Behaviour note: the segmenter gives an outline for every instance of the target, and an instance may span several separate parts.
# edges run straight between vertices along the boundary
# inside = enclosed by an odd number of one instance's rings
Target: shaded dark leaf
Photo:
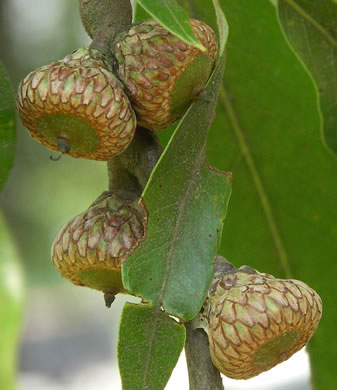
[[[9,80],[3,64],[0,61],[0,190],[2,189],[7,178],[10,170],[13,164],[15,153],[15,142],[16,138],[15,133],[15,105],[12,86]]]
[[[301,62],[306,68],[311,75],[316,87],[316,92],[319,97],[319,104],[322,123],[323,137],[326,144],[333,153],[337,154],[337,78],[336,74],[337,64],[337,4],[332,3],[331,0],[279,0],[278,7],[279,20],[286,38]]]

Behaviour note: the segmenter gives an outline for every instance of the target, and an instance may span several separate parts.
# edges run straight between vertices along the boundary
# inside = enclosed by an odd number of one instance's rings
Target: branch
[[[109,58],[111,45],[115,36],[122,31],[126,30],[132,24],[132,9],[130,0],[80,0],[80,13],[82,22],[88,34],[93,40],[90,46],[90,48],[99,50],[101,52]]]
[[[213,364],[210,357],[208,338],[207,334],[201,329],[193,329],[192,322],[188,322],[185,324],[186,330],[186,338],[185,351],[188,369],[190,388],[190,390],[224,390],[220,373]]]
[[[108,161],[109,189],[111,191],[115,191],[121,189],[127,190],[136,193],[140,196],[150,176],[152,171],[160,157],[162,150],[155,132],[146,129],[139,126],[137,126],[135,136],[128,149],[118,156]]]
[[[185,351],[189,375],[190,390],[224,390],[220,373],[213,364],[210,356],[209,347],[209,343],[207,333],[202,328],[207,329],[207,324],[205,327],[205,319],[200,311],[200,314],[192,320],[185,324],[186,330],[186,338]],[[214,275],[209,289],[210,294],[214,288],[215,289],[219,278],[222,278],[225,274],[230,273],[237,269],[234,265],[229,262],[223,257],[218,255],[215,260],[213,265]]]

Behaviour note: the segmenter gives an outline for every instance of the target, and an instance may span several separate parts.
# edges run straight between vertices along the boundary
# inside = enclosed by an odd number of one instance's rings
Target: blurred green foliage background
[[[34,141],[18,121],[17,132],[17,151],[15,165],[0,198],[3,209],[16,238],[24,265],[26,275],[29,283],[47,284],[62,280],[51,264],[49,253],[51,244],[56,234],[63,224],[87,208],[96,197],[107,188],[106,165],[102,162],[95,162],[64,157],[58,162],[53,162],[49,158],[53,153]],[[58,0],[53,2],[40,0],[2,0],[0,4],[0,56],[16,89],[21,79],[34,69],[62,58],[79,47],[87,47],[89,40],[80,22],[77,1]]]

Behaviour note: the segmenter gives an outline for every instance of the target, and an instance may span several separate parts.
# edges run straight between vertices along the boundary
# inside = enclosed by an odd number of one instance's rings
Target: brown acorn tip
[[[113,296],[120,292],[125,292],[121,277],[121,265],[124,259],[134,250],[145,235],[146,221],[144,210],[138,203],[138,198],[131,194],[122,197],[113,193],[105,193],[84,212],[74,218],[62,228],[53,243],[51,252],[52,262],[62,275],[76,285],[90,287],[104,292],[106,296],[106,305],[111,304]]]
[[[284,280],[275,278],[270,275],[261,273],[248,267],[242,267],[224,274],[221,278],[215,280],[211,287],[204,315],[208,323],[205,328],[208,333],[212,361],[219,371],[228,377],[235,379],[249,379],[265,371],[286,360],[296,352],[306,345],[316,330],[322,314],[322,303],[318,294],[303,282],[296,280]]]
[[[123,91],[123,85],[112,73],[110,68],[102,56],[98,57],[97,52],[86,49],[79,49],[64,59],[42,67],[32,72],[20,83],[17,99],[17,110],[24,126],[33,138],[50,149],[75,157],[97,160],[108,160],[124,151],[133,139],[136,126],[136,117],[127,97]]]

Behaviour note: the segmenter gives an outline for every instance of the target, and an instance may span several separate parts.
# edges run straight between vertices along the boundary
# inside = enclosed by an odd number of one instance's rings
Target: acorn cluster
[[[188,45],[176,37],[154,20],[148,20],[134,25],[110,38],[109,53],[94,49],[81,48],[61,60],[39,68],[27,75],[18,87],[17,110],[23,124],[33,138],[48,148],[73,157],[111,162],[116,157],[128,149],[135,135],[137,124],[150,130],[162,129],[181,118],[192,101],[204,87],[213,69],[217,53],[217,39],[211,28],[201,21],[191,19],[192,30],[205,48],[204,52]],[[74,218],[61,229],[52,246],[52,262],[61,274],[75,284],[100,290],[111,296],[124,291],[121,276],[121,264],[144,237],[146,228],[146,218],[144,210],[138,202],[138,194],[132,193],[126,184],[124,189],[118,186],[117,191],[104,193],[84,212]]]
[[[81,48],[61,60],[39,68],[27,75],[18,87],[17,110],[23,124],[33,138],[48,148],[73,157],[105,161],[110,161],[128,149],[135,135],[137,125],[150,130],[163,129],[180,119],[192,101],[204,87],[213,69],[217,53],[217,39],[211,28],[201,21],[191,19],[192,30],[205,48],[204,52],[188,45],[176,37],[154,20],[149,20],[130,26],[127,30],[116,35],[109,46],[111,53],[104,53],[96,49]],[[52,246],[52,262],[61,274],[75,284],[101,290],[107,297],[124,291],[121,276],[121,264],[144,237],[146,228],[146,217],[143,208],[138,203],[138,195],[130,192],[129,188],[118,188],[117,192],[105,193],[84,212],[74,218],[61,229]]]
[[[97,49],[79,49],[61,60],[33,71],[20,83],[17,100],[18,113],[24,126],[35,139],[48,148],[73,157],[111,162],[116,157],[128,149],[136,133],[137,125],[150,130],[164,129],[181,118],[191,103],[204,88],[214,67],[217,55],[217,39],[211,28],[201,21],[191,19],[192,30],[204,47],[205,52],[188,45],[176,37],[154,20],[143,21],[118,34],[111,44],[111,61]],[[322,313],[322,303],[317,293],[305,284],[296,280],[282,280],[245,266],[238,269],[233,267],[217,269],[199,320],[208,335],[211,359],[220,372],[234,379],[247,379],[269,369],[288,358],[306,344],[316,329]],[[52,246],[52,262],[61,275],[76,285],[84,286],[103,291],[108,307],[116,294],[125,292],[121,275],[121,265],[145,237],[147,225],[146,209],[139,202],[139,195],[124,187],[115,191],[105,192],[85,211],[68,222],[57,235]]]
[[[17,110],[24,126],[34,138],[48,148],[75,157],[106,161],[124,152],[133,139],[137,124],[151,130],[163,129],[180,119],[192,101],[203,89],[213,69],[217,53],[217,39],[211,28],[201,21],[191,19],[192,30],[205,48],[205,52],[190,46],[176,37],[154,20],[150,20],[131,26],[128,30],[117,35],[111,45],[114,64],[110,63],[104,54],[97,50],[89,49],[79,49],[61,60],[33,71],[20,83],[17,101]]]

